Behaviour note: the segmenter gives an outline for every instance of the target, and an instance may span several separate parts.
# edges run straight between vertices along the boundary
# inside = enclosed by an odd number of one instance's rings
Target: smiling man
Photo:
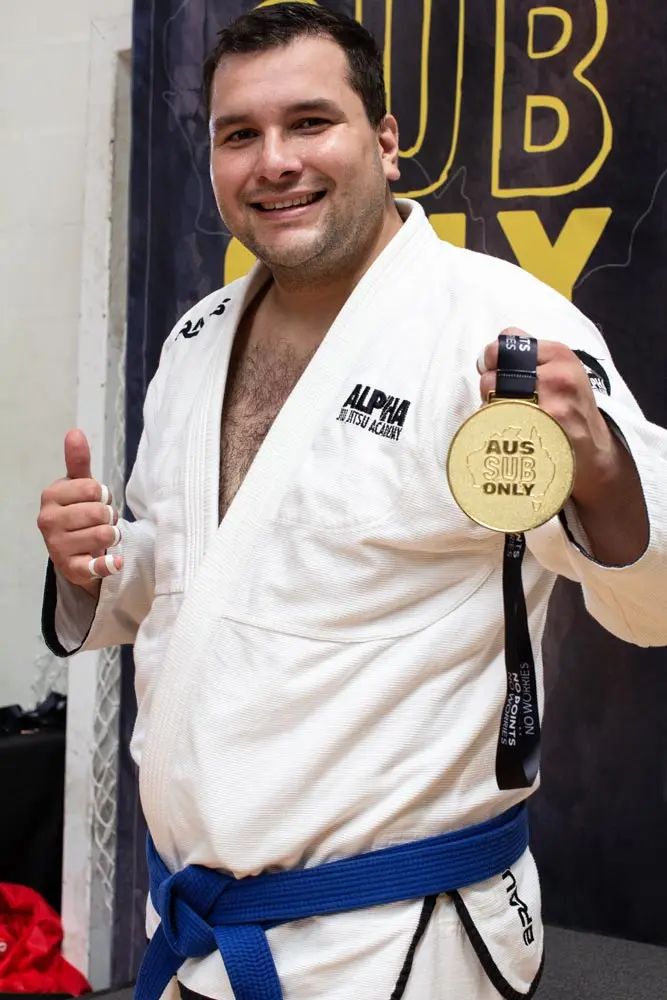
[[[398,124],[386,111],[381,59],[372,37],[356,22],[310,4],[284,3],[249,12],[224,30],[204,73],[211,137],[211,177],[221,218],[259,260],[250,275],[198,302],[169,335],[145,405],[145,428],[126,496],[136,520],[120,520],[105,487],[91,478],[88,445],[80,430],[65,439],[67,476],[44,491],[39,522],[50,556],[44,606],[44,635],[58,656],[117,643],[134,642],[138,714],[132,745],[150,834],[150,944],[138,984],[138,1000],[155,1000],[175,976],[183,998],[223,1000],[484,1000],[532,996],[543,961],[539,882],[528,844],[524,802],[538,784],[541,646],[548,601],[557,573],[580,582],[591,614],[614,634],[641,645],[667,644],[667,433],[645,421],[595,328],[566,300],[515,266],[440,243],[418,203],[393,200],[389,183],[398,179]],[[570,499],[561,513],[529,532],[521,580],[522,543],[472,523],[455,503],[444,471],[455,432],[487,396],[508,386],[518,396],[538,391],[541,408],[560,422],[576,459]],[[497,442],[485,470],[522,468],[533,479],[535,443]],[[528,359],[517,373],[505,365],[511,351]]]

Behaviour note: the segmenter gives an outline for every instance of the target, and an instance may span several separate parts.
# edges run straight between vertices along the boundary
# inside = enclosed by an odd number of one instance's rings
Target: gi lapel
[[[285,491],[326,414],[333,412],[341,378],[378,328],[395,322],[396,302],[409,301],[412,283],[420,272],[420,264],[437,238],[419,205],[410,202],[411,213],[402,228],[363,277],[345,305],[271,427],[221,525],[217,529],[193,578],[177,617],[163,667],[156,680],[151,715],[142,757],[141,781],[142,799],[148,823],[160,815],[168,788],[172,754],[177,743],[181,719],[188,709],[188,692],[197,674],[197,666],[227,599],[242,576],[258,540],[258,527],[277,512]],[[217,523],[220,420],[226,368],[221,362],[218,373],[210,379],[205,408],[193,422],[189,487],[185,502],[190,506],[189,518],[201,518],[202,507],[209,530],[214,515]],[[211,614],[211,595],[215,593],[215,615]],[[205,440],[205,452],[202,456],[201,440]],[[158,845],[162,854],[166,845]]]

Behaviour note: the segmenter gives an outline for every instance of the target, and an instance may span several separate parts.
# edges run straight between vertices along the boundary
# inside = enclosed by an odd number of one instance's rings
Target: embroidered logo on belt
[[[359,383],[350,394],[336,419],[341,422],[352,424],[377,435],[393,440],[399,440],[410,406],[411,402]]]

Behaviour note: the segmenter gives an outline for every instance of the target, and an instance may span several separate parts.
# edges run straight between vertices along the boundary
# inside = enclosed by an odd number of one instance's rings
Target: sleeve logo
[[[582,350],[574,350],[574,354],[578,357],[587,373],[592,389],[596,392],[609,396],[611,395],[611,385],[609,377],[599,360]]]

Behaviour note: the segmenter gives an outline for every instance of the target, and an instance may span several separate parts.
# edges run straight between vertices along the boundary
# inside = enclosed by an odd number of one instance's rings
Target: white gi
[[[124,571],[104,581],[96,612],[86,594],[60,581],[54,629],[65,650],[134,642],[138,712],[131,752],[139,764],[142,805],[158,851],[172,870],[193,863],[229,870],[236,876],[316,864],[477,824],[526,797],[527,791],[499,792],[494,761],[506,688],[502,586],[503,537],[473,524],[454,503],[444,474],[448,447],[457,427],[480,406],[476,361],[483,347],[510,325],[599,358],[611,382],[611,393],[596,396],[624,437],[639,469],[650,522],[650,547],[634,565],[606,569],[569,541],[557,518],[529,534],[523,577],[542,702],[541,640],[555,573],[580,581],[590,614],[617,636],[640,645],[667,644],[667,432],[647,422],[615,369],[597,329],[560,295],[513,265],[440,242],[417,203],[398,202],[405,224],[358,284],[278,416],[220,526],[217,522],[221,407],[233,337],[244,308],[269,275],[263,266],[198,303],[170,334],[145,402],[145,428],[127,495],[136,523],[122,523]],[[405,1000],[456,1000],[529,995],[543,955],[539,887],[533,857],[527,852],[509,875],[463,890],[462,897],[483,941],[485,972],[448,897],[441,897],[415,960]],[[419,919],[421,900],[283,925],[267,932],[286,1000],[389,1000]],[[185,964],[179,977],[190,988],[218,1000],[231,1000],[221,957],[215,954]],[[587,544],[570,503],[567,519],[582,548]]]

